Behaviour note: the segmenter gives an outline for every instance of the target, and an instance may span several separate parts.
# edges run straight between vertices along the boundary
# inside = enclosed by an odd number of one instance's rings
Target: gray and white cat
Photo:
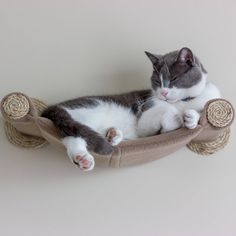
[[[90,152],[94,152],[100,154],[110,154],[112,151],[112,146],[119,144],[123,139],[134,139],[171,131],[184,126],[190,129],[194,129],[197,125],[200,117],[200,113],[207,101],[220,97],[220,93],[216,86],[207,81],[207,73],[200,61],[192,52],[189,48],[182,48],[181,50],[172,52],[164,55],[156,55],[146,52],[153,65],[153,73],[151,77],[152,89],[132,92],[118,95],[106,96],[94,96],[82,97],[57,104],[49,107],[43,112],[42,116],[52,120],[62,136],[62,141],[66,148],[71,161],[77,165],[82,169],[87,171],[94,169],[94,159]]]

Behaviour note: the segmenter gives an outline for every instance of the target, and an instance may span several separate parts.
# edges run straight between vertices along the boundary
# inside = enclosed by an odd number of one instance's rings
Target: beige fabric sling
[[[229,137],[230,126],[234,118],[234,111],[232,105],[227,101],[223,99],[215,99],[210,101],[206,104],[198,126],[192,130],[185,128],[181,128],[177,130],[167,133],[139,139],[120,142],[119,146],[115,146],[111,155],[100,155],[93,153],[95,160],[97,166],[109,167],[121,167],[135,165],[153,161],[168,155],[173,152],[186,145],[193,151],[204,155],[213,153],[221,149],[227,144]],[[1,110],[5,123],[5,132],[10,142],[18,146],[28,148],[37,148],[41,147],[47,143],[50,143],[62,151],[66,151],[61,141],[60,135],[51,120],[40,116],[40,114],[46,106],[42,101],[29,97],[22,93],[16,92],[6,95],[1,101]]]

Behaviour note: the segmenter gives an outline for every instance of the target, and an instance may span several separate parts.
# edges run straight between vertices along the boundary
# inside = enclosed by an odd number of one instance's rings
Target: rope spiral
[[[2,105],[5,113],[9,118],[10,119],[17,120],[22,118],[26,115],[27,115],[30,109],[30,105],[28,99],[23,95],[19,93],[16,93],[9,95],[5,100]]]
[[[225,127],[230,125],[232,121],[234,116],[234,112],[231,104],[228,102],[222,99],[223,100],[216,100],[210,103],[207,110],[207,118],[210,124],[214,126],[215,127],[220,128]]]
[[[24,134],[18,131],[9,121],[5,121],[5,132],[8,139],[11,143],[19,147],[27,148],[31,148],[35,149],[40,148],[44,146],[49,142],[43,138]],[[37,99],[33,98],[31,98],[31,99],[39,114],[40,116],[41,112],[48,106],[45,103]],[[8,99],[5,100],[8,101]]]
[[[40,100],[35,98],[31,98],[32,101],[37,110],[39,115],[41,115],[42,112],[47,106],[44,102]]]
[[[8,139],[10,143],[14,144],[16,146],[26,148],[31,148],[35,149],[40,148],[47,144],[47,141],[44,139],[40,137],[32,136],[19,132],[10,122],[6,121],[5,122],[5,132]]]
[[[208,142],[193,142],[193,141],[186,145],[192,151],[201,155],[209,155],[214,153],[221,149],[223,149],[227,144],[229,140],[230,134],[230,127],[227,127],[222,133],[220,136],[218,136],[216,140]]]

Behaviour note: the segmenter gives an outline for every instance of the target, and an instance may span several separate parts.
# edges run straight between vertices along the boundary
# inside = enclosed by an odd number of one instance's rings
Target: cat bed
[[[114,147],[112,154],[108,155],[100,155],[93,153],[96,165],[106,167],[121,167],[128,166],[150,162],[165,156],[173,152],[186,145],[191,150],[199,154],[204,155],[212,154],[225,147],[229,139],[230,131],[230,126],[234,118],[234,111],[232,106],[226,99],[215,99],[210,101],[206,104],[201,116],[198,126],[192,130],[185,128],[181,128],[171,132],[134,140],[122,141],[119,145]],[[66,149],[62,143],[59,133],[51,120],[40,116],[41,112],[48,106],[45,103],[35,98],[31,98],[24,94],[19,92],[15,92],[7,95],[1,100],[1,110],[5,123],[5,132],[8,139],[11,143],[20,147],[29,148],[40,148],[49,143],[66,153]]]

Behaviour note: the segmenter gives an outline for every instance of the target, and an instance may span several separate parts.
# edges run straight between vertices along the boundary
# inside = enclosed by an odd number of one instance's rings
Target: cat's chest
[[[207,84],[205,91],[200,95],[199,96],[194,98],[187,101],[180,101],[173,105],[178,109],[178,110],[182,112],[189,109],[193,109],[200,112],[202,111],[205,105],[209,100],[222,97],[220,95],[220,94],[219,90],[214,85],[209,83],[210,84]]]
[[[83,107],[75,109],[71,109],[65,108],[74,120],[86,125],[104,136],[108,128],[115,127],[119,129],[123,132],[125,138],[136,138],[136,125],[137,119],[135,115],[130,108],[125,107],[112,102],[107,102],[99,101],[98,105],[91,107]]]

